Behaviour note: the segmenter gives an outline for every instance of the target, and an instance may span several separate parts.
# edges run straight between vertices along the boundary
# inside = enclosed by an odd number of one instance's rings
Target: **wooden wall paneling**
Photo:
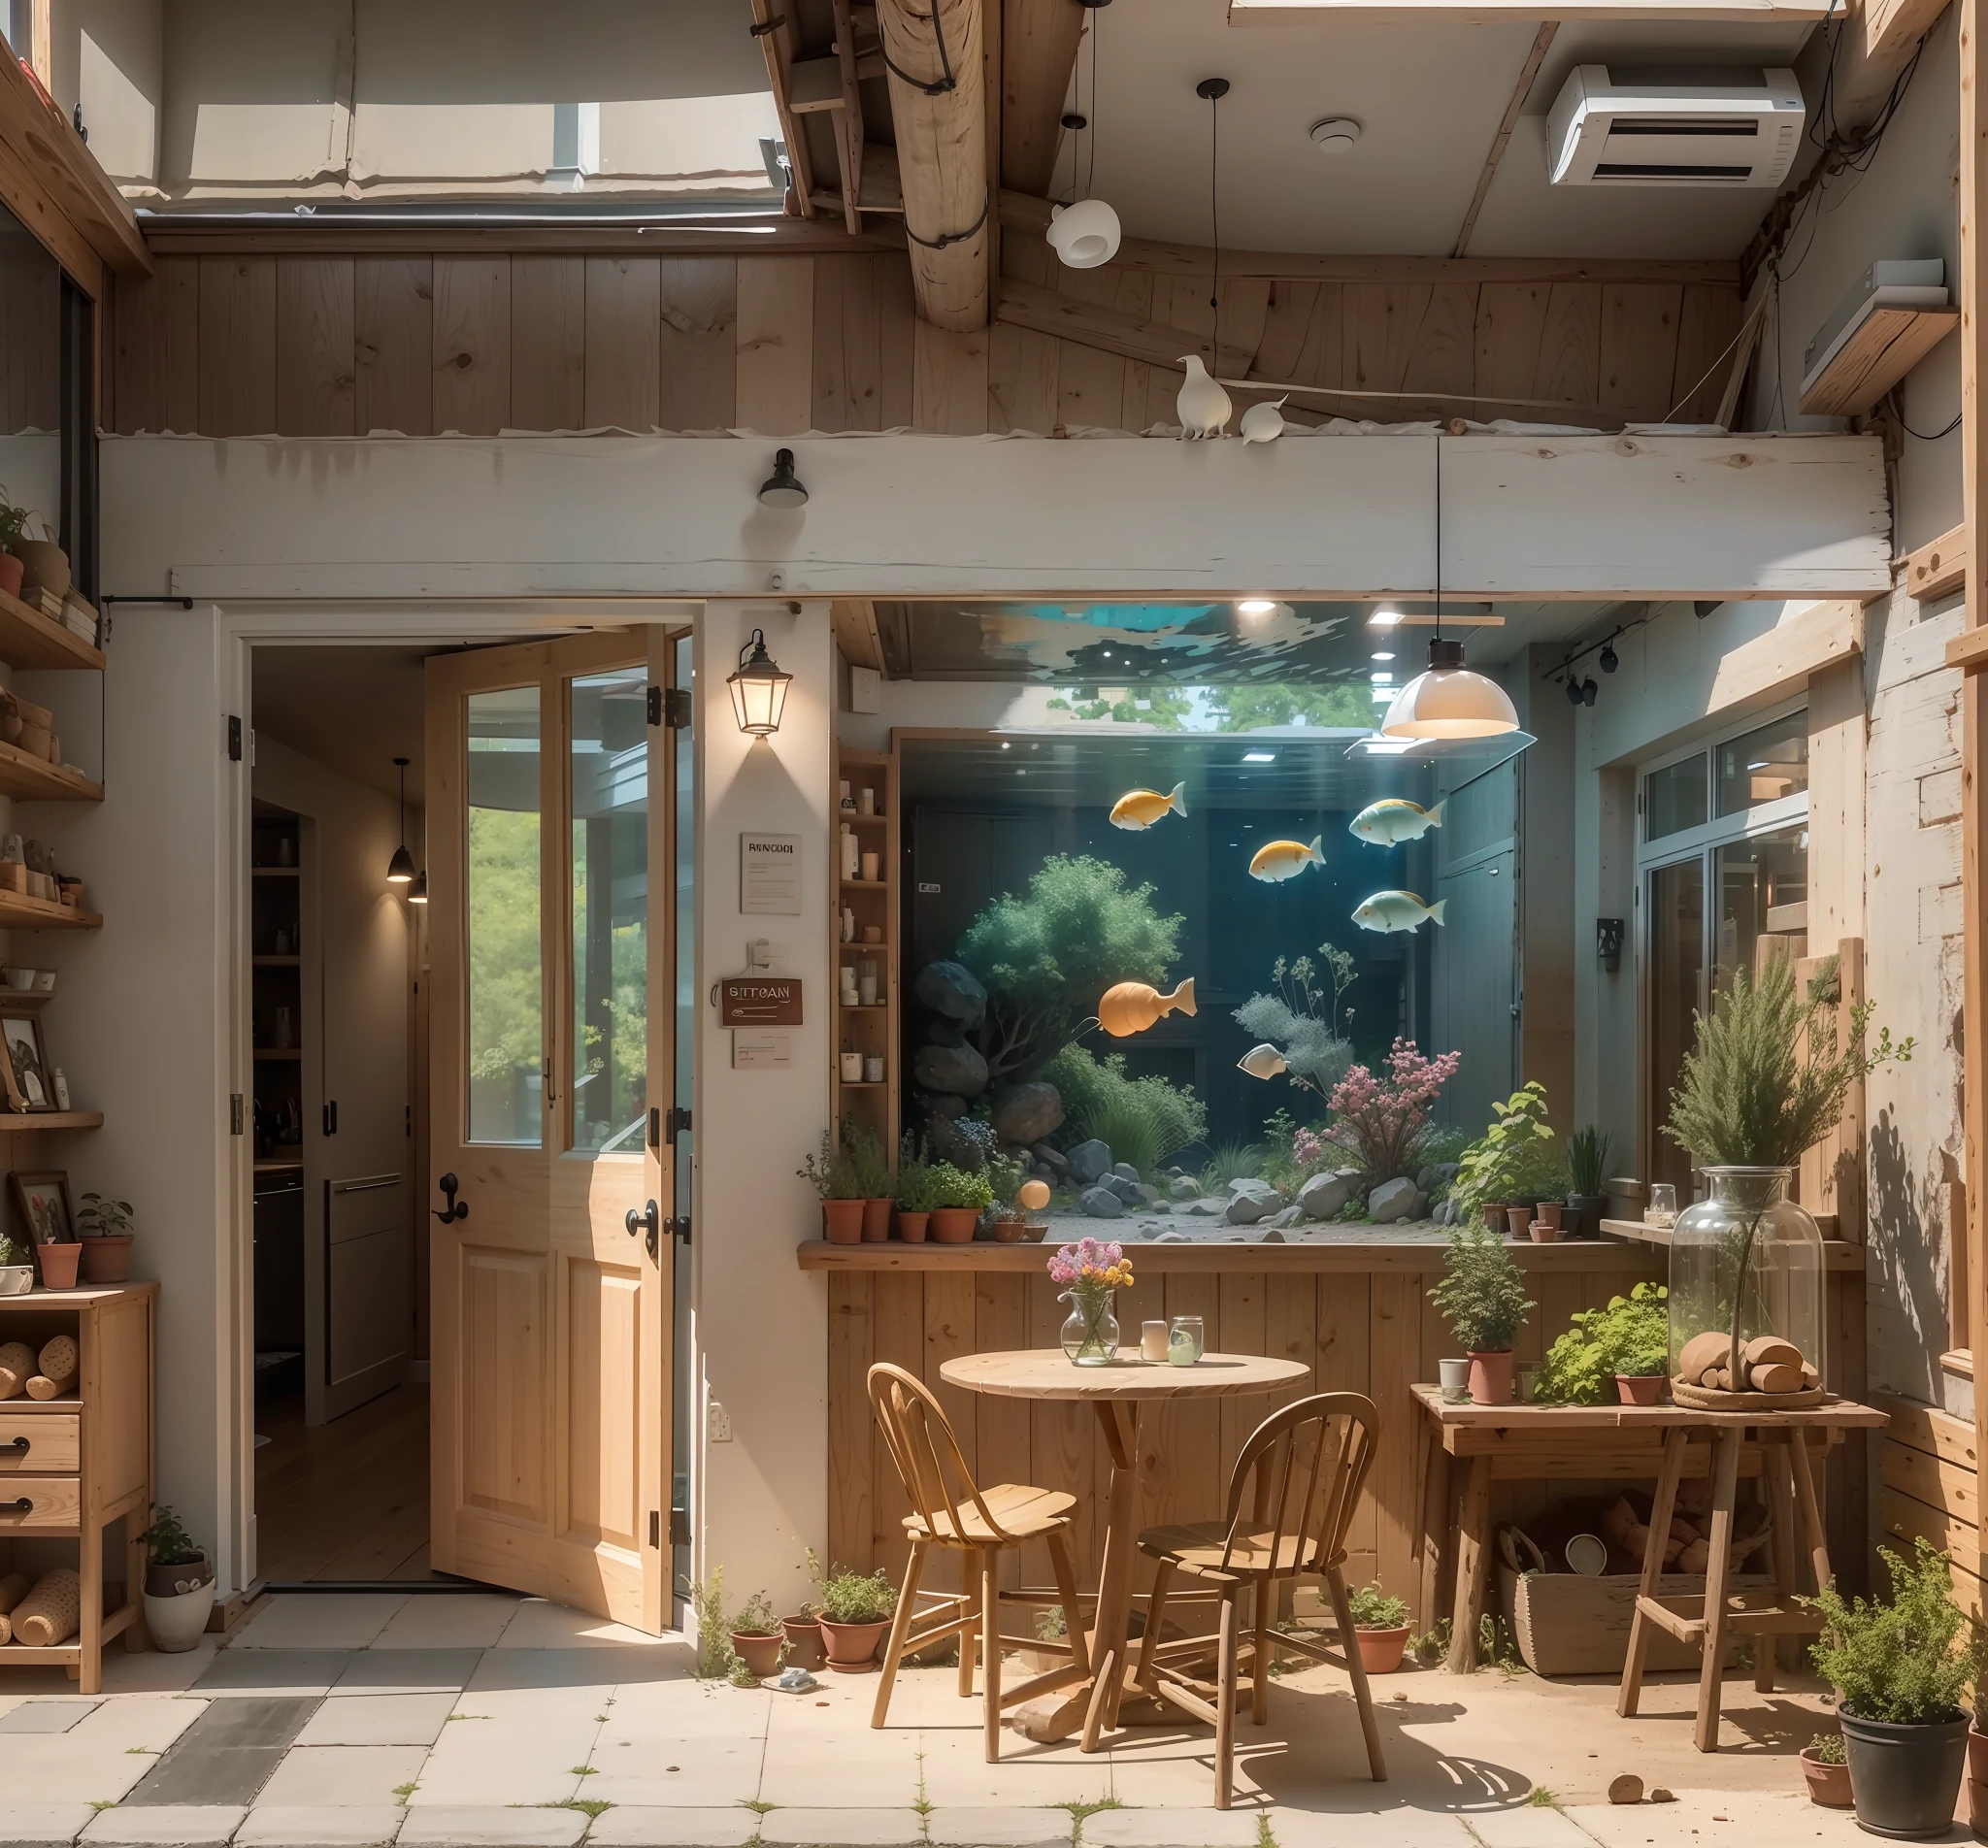
[[[161,258],[152,277],[118,277],[114,300],[113,423],[119,434],[167,431],[189,432],[199,429],[199,258]]]
[[[1372,1277],[1363,1273],[1322,1274],[1317,1277],[1315,1324],[1317,1343],[1314,1376],[1320,1392],[1342,1390],[1371,1394]],[[1365,1574],[1371,1578],[1377,1548],[1376,1485],[1372,1476],[1348,1533],[1348,1552],[1367,1561]],[[1385,1444],[1390,1435],[1385,1410],[1376,1442]]]
[[[989,428],[997,432],[1027,430],[1047,437],[1057,426],[1061,341],[1032,330],[998,323],[989,332]]]
[[[1007,1483],[1033,1484],[1029,1405],[1025,1401],[985,1394],[974,1396],[977,1471],[983,1488]],[[975,1301],[974,1352],[1011,1352],[1028,1346],[1026,1279],[1018,1274],[980,1272],[974,1275]],[[1025,1583],[1044,1582],[1047,1573],[1046,1549],[1008,1549],[1003,1558],[1003,1589],[1015,1590]]]
[[[739,421],[737,409],[738,348],[736,331],[738,309],[738,261],[722,257],[673,257],[660,260],[660,328],[658,425],[668,431],[729,429]]]
[[[1123,426],[1126,362],[1122,356],[1070,341],[1061,341],[1057,370],[1058,401],[1056,421],[1066,427],[1118,428]],[[1075,300],[1085,301],[1119,312],[1148,315],[1151,306],[1151,277],[1133,278],[1106,267],[1098,270],[1059,272],[1051,280],[1056,292]]]
[[[1530,397],[1534,399],[1591,406],[1598,401],[1599,387],[1601,303],[1601,284],[1564,282],[1554,284],[1549,293]]]
[[[657,426],[660,306],[660,278],[657,258],[614,256],[585,258],[584,423],[587,428],[611,427],[646,435]]]
[[[1101,1533],[1101,1504],[1094,1491],[1093,1446],[1097,1436],[1095,1415],[1089,1407],[1058,1402],[1031,1402],[1028,1406],[1031,1422],[1031,1484],[1077,1494],[1077,1505],[1074,1513],[1072,1539],[1081,1582],[1095,1586]],[[1060,1331],[1068,1312],[1044,1270],[1025,1277],[1029,1347],[1058,1347]]]
[[[877,259],[868,254],[815,257],[813,329],[812,429],[876,431],[882,429],[882,333]]]
[[[867,1372],[873,1358],[874,1277],[867,1273],[836,1273],[829,1276],[828,1563],[865,1573],[873,1568],[872,1483],[875,1477],[872,1433],[874,1426],[867,1395]]]
[[[1405,389],[1408,363],[1434,292],[1431,284],[1362,283],[1345,283],[1342,292],[1344,356],[1342,381],[1347,388],[1376,392],[1396,392]],[[1387,421],[1399,412],[1398,404],[1376,399],[1353,401],[1346,414]]]
[[[434,434],[434,266],[432,257],[361,256],[353,260],[353,316],[355,385],[354,424],[356,435],[383,431],[416,438]]]
[[[1481,403],[1473,408],[1478,417],[1488,419],[1509,411],[1526,413],[1528,409],[1518,401],[1533,397],[1540,368],[1540,356],[1546,326],[1551,287],[1544,283],[1485,283],[1478,288],[1475,321],[1474,394],[1481,399],[1498,399],[1509,393],[1512,404]]]
[[[1218,1320],[1207,1330],[1209,1345],[1223,1352],[1253,1354],[1267,1353],[1266,1277],[1260,1272],[1223,1272],[1218,1278]],[[1218,1401],[1218,1468],[1214,1479],[1218,1497],[1224,1494],[1244,1440],[1276,1406],[1271,1399],[1254,1397]],[[1212,1513],[1220,1514],[1219,1503]]]
[[[1417,1274],[1375,1274],[1371,1282],[1371,1394],[1380,1413],[1381,1434],[1370,1478],[1375,1509],[1376,1574],[1388,1593],[1412,1599],[1416,1594],[1416,1512],[1421,1478],[1417,1467],[1416,1427],[1418,1416],[1408,1390],[1419,1374],[1422,1282]]]
[[[276,428],[282,435],[306,437],[348,436],[354,434],[355,381],[354,342],[354,266],[351,257],[277,257],[276,362]]]
[[[594,421],[587,413],[589,333],[587,318],[589,258],[514,254],[511,265],[512,344],[509,422],[513,429],[552,432],[580,430]],[[656,328],[652,319],[645,335],[651,374],[657,365]]]
[[[200,258],[198,430],[218,437],[272,433],[276,428],[276,263],[272,257]]]
[[[878,1274],[873,1308],[871,1361],[896,1364],[939,1390],[935,1368],[927,1371],[925,1347],[925,1302],[930,1287],[942,1279],[919,1271]],[[895,1579],[901,1576],[910,1549],[901,1522],[911,1511],[911,1502],[867,1402],[867,1386],[863,1409],[874,1470],[870,1538],[873,1550],[870,1566],[857,1569],[886,1568]]]
[[[945,1362],[975,1352],[978,1310],[974,1272],[945,1270],[924,1273],[923,1333],[923,1376],[938,1397],[951,1423],[969,1467],[978,1475],[977,1403],[979,1395],[946,1384],[940,1375]]]
[[[738,271],[737,350],[738,358],[736,417],[740,426],[769,436],[801,434],[808,428],[812,410],[813,258],[805,256],[741,258]]]
[[[912,425],[915,397],[916,355],[915,306],[909,267],[894,257],[877,260],[874,278],[879,321],[879,421],[883,429],[909,428]]]
[[[1737,289],[1693,283],[1682,287],[1670,416],[1675,422],[1703,422],[1715,418],[1724,382],[1733,362],[1735,341],[1740,327],[1740,303]]]
[[[1680,284],[1612,283],[1604,288],[1599,354],[1600,402],[1635,421],[1663,421],[1673,400],[1673,384],[1680,389],[1691,381],[1674,380],[1682,292]]]
[[[433,418],[437,434],[493,435],[509,425],[512,342],[511,262],[509,257],[436,257],[434,261]]]
[[[989,400],[989,328],[952,334],[921,320],[914,323],[914,365],[911,422],[920,432],[962,437],[986,433]]]
[[[1214,1518],[1222,1506],[1227,1485],[1222,1469],[1222,1408],[1220,1402],[1185,1401],[1146,1409],[1141,1428],[1150,1488],[1141,1521],[1160,1524]],[[1202,1316],[1208,1345],[1215,1346],[1221,1326],[1221,1279],[1212,1273],[1171,1273],[1164,1278],[1167,1319],[1185,1314]],[[1260,1407],[1264,1402],[1251,1399],[1251,1405]]]
[[[1455,408],[1454,399],[1471,397],[1474,389],[1477,287],[1469,283],[1435,284],[1409,351],[1401,389],[1430,392],[1429,400],[1376,405],[1368,413],[1383,421],[1437,415]],[[1481,407],[1465,406],[1471,416],[1481,416]]]
[[[0,294],[0,344],[5,349],[4,409],[0,409],[0,428],[10,433],[57,428],[60,417],[59,350],[60,284],[52,270],[25,263],[9,266]]]

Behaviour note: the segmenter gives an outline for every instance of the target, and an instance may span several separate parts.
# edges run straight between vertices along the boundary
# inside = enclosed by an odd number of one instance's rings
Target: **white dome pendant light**
[[[1087,196],[1071,204],[1053,206],[1045,239],[1065,268],[1093,269],[1110,261],[1119,248],[1122,233],[1117,214],[1106,200]],[[1095,171],[1097,94],[1097,35],[1100,10],[1110,0],[1077,0],[1090,15],[1090,111],[1088,116],[1073,113],[1062,117],[1066,129],[1089,131],[1089,158],[1083,190],[1089,194]],[[1076,156],[1073,152],[1073,187],[1075,191]]]

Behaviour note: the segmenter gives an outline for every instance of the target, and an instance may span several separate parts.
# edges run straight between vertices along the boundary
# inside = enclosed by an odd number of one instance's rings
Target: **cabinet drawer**
[[[0,1479],[18,1473],[75,1470],[80,1463],[79,1418],[74,1414],[32,1415],[0,1413]]]
[[[44,1528],[71,1528],[79,1525],[81,1501],[79,1476],[33,1476],[13,1473],[0,1483],[0,1533]]]

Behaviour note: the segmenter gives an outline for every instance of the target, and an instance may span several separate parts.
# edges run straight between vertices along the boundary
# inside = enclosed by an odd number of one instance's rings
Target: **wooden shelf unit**
[[[1802,397],[1798,409],[1804,414],[1862,415],[1961,324],[1959,308],[1875,308]]]
[[[0,929],[98,929],[104,923],[101,915],[88,910],[13,891],[0,891]]]
[[[0,1442],[28,1438],[28,1452],[0,1451],[0,1501],[40,1502],[24,1512],[0,1506],[0,1572],[17,1569],[32,1577],[68,1558],[51,1561],[50,1541],[72,1544],[82,1584],[82,1624],[78,1634],[59,1646],[0,1646],[0,1666],[69,1666],[83,1694],[100,1693],[102,1646],[119,1634],[133,1650],[144,1647],[142,1594],[146,1560],[141,1542],[155,1498],[153,1390],[156,1283],[137,1282],[0,1298],[0,1342],[18,1339],[38,1348],[57,1333],[74,1336],[81,1351],[77,1392],[47,1402],[20,1398],[0,1402]],[[104,1532],[121,1520],[125,1566],[123,1584],[106,1583]]]
[[[837,811],[831,819],[831,928],[835,973],[829,997],[831,1114],[834,1121],[865,1126],[879,1136],[894,1167],[900,1111],[900,974],[893,955],[899,901],[898,769],[895,754],[838,747],[837,783],[846,780],[856,802],[866,787],[874,792],[876,815]],[[873,1005],[845,1006],[841,1001],[841,968],[859,967],[866,961],[877,964],[878,1001]],[[842,877],[841,827],[847,822],[861,851],[878,852],[881,878],[874,881]],[[839,1055],[845,1050],[884,1058],[885,1077],[880,1081],[843,1082]],[[842,913],[845,908],[854,915],[856,941],[842,941]],[[865,927],[879,929],[881,940],[868,944],[861,940]]]
[[[30,755],[13,744],[0,742],[0,793],[19,800],[46,801],[101,802],[105,795],[101,784],[76,771]]]
[[[64,623],[48,616],[12,594],[0,590],[0,659],[16,670],[104,670],[107,660],[99,648],[71,632]]]

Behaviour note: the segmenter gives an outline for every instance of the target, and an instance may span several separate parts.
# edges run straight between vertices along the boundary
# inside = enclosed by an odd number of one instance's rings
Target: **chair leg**
[[[1232,1586],[1223,1590],[1219,1614],[1215,1781],[1215,1806],[1223,1811],[1231,1808],[1234,1785],[1234,1742],[1236,1699],[1238,1690],[1238,1588]]]
[[[1082,1672],[1088,1671],[1088,1651],[1085,1640],[1084,1622],[1077,1586],[1074,1559],[1070,1549],[1067,1528],[1059,1526],[1048,1530],[1046,1540],[1059,1596],[1062,1600],[1067,1638],[1071,1648],[1073,1666]]]
[[[1269,1681],[1269,1608],[1275,1594],[1274,1581],[1267,1576],[1257,1580],[1252,1593],[1254,1625],[1253,1639],[1252,1722],[1259,1727],[1267,1724]]]
[[[905,1640],[911,1626],[913,1610],[923,1568],[926,1543],[913,1540],[887,1642],[878,1688],[873,1706],[872,1728],[880,1729],[885,1725],[888,1705],[903,1653]]]
[[[982,1657],[983,1661],[985,1759],[990,1764],[998,1761],[1001,1725],[1001,1655],[999,1637],[999,1600],[998,1583],[1000,1549],[989,1547],[980,1550]]]
[[[1369,1682],[1359,1649],[1343,1574],[1336,1568],[1328,1569],[1325,1576],[1361,1722],[1373,1781],[1386,1781],[1387,1773]]]
[[[963,1548],[960,1553],[960,1578],[963,1617],[976,1620],[965,1623],[959,1633],[957,1692],[960,1698],[969,1699],[973,1697],[977,1630],[979,1567],[977,1551],[971,1548]]]
[[[1157,1564],[1154,1580],[1148,1597],[1145,1625],[1134,1678],[1135,1684],[1150,1693],[1150,1673],[1160,1639],[1165,1604],[1175,1568],[1172,1561],[1163,1559]]]

